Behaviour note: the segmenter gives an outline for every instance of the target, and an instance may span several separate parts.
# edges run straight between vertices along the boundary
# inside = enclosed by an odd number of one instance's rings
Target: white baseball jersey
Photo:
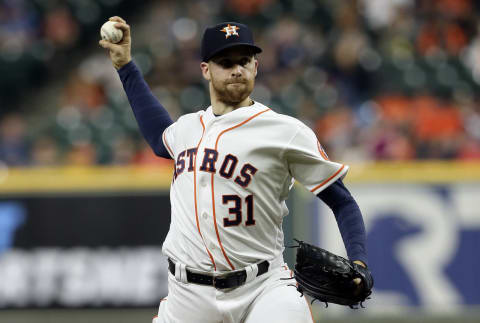
[[[315,195],[346,174],[348,166],[329,161],[312,130],[297,119],[277,113],[257,102],[251,106],[239,108],[222,116],[214,116],[211,106],[204,111],[183,115],[163,132],[163,141],[175,163],[175,172],[170,191],[171,207],[171,223],[169,232],[163,246],[164,254],[188,266],[199,270],[220,272],[238,269],[263,260],[271,260],[281,255],[284,249],[283,219],[288,213],[285,201],[295,178]]]

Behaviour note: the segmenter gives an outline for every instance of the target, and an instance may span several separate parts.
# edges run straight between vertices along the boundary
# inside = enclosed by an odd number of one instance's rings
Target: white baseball
[[[119,29],[114,26],[117,22],[111,21],[106,21],[102,26],[100,32],[101,38],[108,41],[113,43],[117,43],[120,42],[123,37],[123,30]]]

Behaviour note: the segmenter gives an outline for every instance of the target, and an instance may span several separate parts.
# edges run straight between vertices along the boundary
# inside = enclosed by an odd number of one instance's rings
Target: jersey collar
[[[206,125],[212,122],[228,122],[226,123],[233,122],[240,122],[261,111],[267,109],[267,107],[259,102],[253,101],[255,103],[252,105],[238,108],[232,111],[222,115],[218,116],[214,115],[212,106],[210,106],[204,111],[203,118]]]

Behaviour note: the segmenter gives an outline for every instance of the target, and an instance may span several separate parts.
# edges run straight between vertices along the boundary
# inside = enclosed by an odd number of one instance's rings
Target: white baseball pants
[[[310,323],[314,322],[308,300],[296,290],[296,283],[294,279],[283,280],[291,277],[291,271],[285,264],[277,267],[271,265],[268,272],[255,278],[236,288],[219,290],[213,287],[188,283],[180,281],[169,272],[168,284],[169,290],[168,296],[160,302],[158,316],[154,318],[152,323],[261,323],[265,322],[286,323]]]

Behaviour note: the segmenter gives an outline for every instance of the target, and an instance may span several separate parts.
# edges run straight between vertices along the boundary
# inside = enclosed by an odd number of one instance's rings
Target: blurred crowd
[[[325,0],[190,0],[180,1],[148,1],[123,15],[132,27],[134,58],[155,94],[174,118],[209,106],[208,90],[200,74],[199,42],[205,27],[221,21],[242,21],[253,29],[256,41],[265,51],[259,55],[260,66],[253,98],[277,111],[297,117],[314,129],[320,141],[332,159],[344,162],[383,160],[439,159],[480,160],[480,5],[472,0],[370,0],[345,1]],[[51,84],[59,87],[58,96],[36,102],[37,107],[3,109],[0,113],[0,161],[12,166],[41,166],[111,164],[120,165],[164,163],[163,159],[155,158],[140,135],[119,79],[104,51],[96,45],[99,26],[109,17],[102,15],[113,11],[127,1],[116,0],[64,1],[37,0],[32,2],[0,0],[0,59],[18,63],[22,52],[40,53],[39,68],[29,71],[62,69],[63,75],[58,86],[58,74],[46,72],[42,87],[35,87],[35,78],[27,74],[25,80],[33,79],[29,87],[35,94]],[[3,91],[16,91],[18,79],[2,77]],[[99,7],[95,14],[79,13],[79,3],[90,8]],[[81,46],[83,55],[71,56]]]

